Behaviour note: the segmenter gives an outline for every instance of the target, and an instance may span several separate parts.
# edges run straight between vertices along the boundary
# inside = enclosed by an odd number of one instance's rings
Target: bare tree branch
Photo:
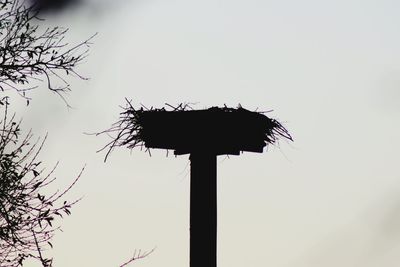
[[[133,256],[126,262],[121,265],[120,266],[120,267],[124,267],[136,260],[142,259],[146,257],[152,253],[154,252],[155,248],[151,249],[153,250],[147,252],[143,252],[140,250],[135,250]]]
[[[52,267],[52,259],[45,256],[43,252],[53,247],[51,240],[55,232],[61,228],[55,224],[56,219],[71,214],[70,207],[80,200],[68,201],[61,201],[81,176],[83,169],[72,183],[65,190],[59,191],[47,195],[41,192],[57,179],[53,177],[56,166],[47,173],[40,167],[42,162],[38,160],[39,153],[43,147],[46,137],[42,140],[38,139],[31,144],[33,135],[30,131],[26,136],[21,138],[20,123],[15,121],[15,116],[8,117],[7,106],[3,100],[0,104],[4,112],[4,116],[0,123],[0,267],[15,267],[22,266],[25,259],[30,258],[38,260],[45,267]]]
[[[38,11],[32,6],[27,5],[26,1],[20,0],[0,0],[0,91],[11,89],[15,90],[27,99],[26,92],[37,87],[30,84],[35,81],[42,81],[46,83],[48,89],[61,96],[66,92],[70,90],[70,86],[67,80],[63,78],[62,74],[67,76],[71,75],[83,79],[88,79],[77,72],[76,67],[88,56],[89,48],[93,39],[95,34],[84,41],[72,46],[67,43],[65,39],[68,29],[57,27],[42,29],[39,23],[41,19],[38,16]]]

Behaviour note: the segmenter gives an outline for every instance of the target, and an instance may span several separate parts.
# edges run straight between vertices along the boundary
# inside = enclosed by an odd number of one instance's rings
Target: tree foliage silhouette
[[[60,27],[43,28],[39,14],[42,1],[12,0],[0,0],[0,114],[5,114],[2,119],[0,115],[0,267],[16,267],[23,266],[27,259],[37,260],[43,267],[49,267],[53,265],[53,260],[48,255],[48,250],[53,247],[51,240],[56,231],[61,228],[56,220],[71,214],[70,209],[78,200],[68,201],[63,199],[81,176],[83,169],[66,189],[49,194],[49,186],[56,181],[54,174],[57,165],[46,172],[38,158],[46,138],[32,142],[33,135],[31,131],[22,136],[20,124],[16,119],[16,115],[8,115],[9,100],[6,91],[13,90],[26,99],[28,104],[30,99],[28,92],[38,87],[40,83],[45,83],[48,90],[57,94],[68,104],[63,95],[71,89],[66,76],[72,76],[86,80],[75,68],[87,58],[93,36],[75,45],[69,45],[65,40],[68,29]],[[134,261],[145,257],[153,251],[143,253],[135,251],[134,255],[121,266],[126,266]]]
[[[0,243],[0,266],[9,267],[22,266],[25,259],[30,258],[36,259],[45,267],[52,266],[52,259],[45,256],[45,250],[54,247],[50,241],[58,227],[55,223],[56,219],[70,214],[70,207],[79,200],[67,201],[62,199],[80,177],[83,170],[66,190],[57,191],[48,195],[41,192],[57,179],[53,176],[56,166],[47,172],[42,167],[38,157],[46,138],[31,143],[32,137],[31,132],[22,137],[19,123],[15,119],[15,115],[8,119],[7,104],[2,101],[4,116],[0,123]]]
[[[94,35],[86,40],[71,47],[64,39],[68,29],[57,27],[41,29],[40,24],[41,19],[38,15],[38,9],[33,5],[28,5],[24,0],[0,0],[0,90],[14,89],[26,98],[26,92],[37,87],[31,82],[41,81],[46,82],[48,89],[62,96],[66,91],[70,90],[70,86],[67,80],[63,76],[73,75],[83,79],[87,79],[76,71],[76,66],[83,61],[88,54],[90,43]]]
[[[78,201],[69,201],[63,199],[80,177],[82,171],[67,189],[57,191],[49,194],[50,185],[55,182],[54,173],[56,166],[46,172],[38,158],[40,152],[46,139],[32,141],[32,131],[22,136],[20,124],[17,120],[15,115],[9,116],[9,99],[5,91],[14,90],[29,101],[28,91],[37,87],[40,82],[45,82],[48,89],[60,95],[65,102],[63,93],[71,89],[65,77],[71,75],[85,80],[76,70],[77,65],[83,61],[88,54],[89,45],[92,37],[71,47],[64,39],[68,30],[60,27],[46,28],[42,29],[41,20],[38,16],[38,9],[23,0],[0,0],[0,114],[4,114],[0,120],[0,266],[5,267],[23,266],[25,260],[29,258],[36,260],[44,267],[52,266],[52,258],[47,256],[47,250],[53,247],[51,240],[54,234],[59,228],[57,219],[70,214],[70,207]]]

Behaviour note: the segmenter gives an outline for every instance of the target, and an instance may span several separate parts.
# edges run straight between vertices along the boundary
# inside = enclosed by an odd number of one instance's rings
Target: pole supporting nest
[[[190,154],[191,167],[190,192],[190,267],[217,267],[217,178],[217,162],[216,155],[199,152]]]

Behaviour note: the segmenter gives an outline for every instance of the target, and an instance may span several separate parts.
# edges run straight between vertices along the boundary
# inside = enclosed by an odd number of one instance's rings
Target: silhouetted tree
[[[81,176],[83,169],[67,189],[48,194],[44,193],[56,179],[53,175],[56,167],[47,172],[43,169],[38,157],[46,138],[31,143],[32,133],[28,132],[25,136],[21,135],[20,123],[16,121],[16,117],[8,115],[8,99],[4,91],[14,90],[29,101],[27,92],[37,87],[39,82],[45,82],[48,89],[57,94],[66,102],[63,94],[71,89],[65,77],[70,75],[83,79],[87,79],[77,72],[76,67],[87,57],[91,40],[95,35],[71,47],[64,39],[68,30],[60,27],[42,28],[39,13],[45,5],[51,6],[49,1],[5,0],[0,0],[0,110],[5,114],[0,121],[0,267],[14,267],[23,266],[25,260],[29,258],[38,260],[43,267],[52,267],[52,258],[46,255],[46,251],[53,247],[51,240],[54,234],[59,228],[56,219],[70,214],[70,207],[78,201],[65,201],[63,198]],[[143,253],[135,251],[134,255],[121,266],[126,266],[133,261],[145,257],[153,251]]]
[[[56,219],[70,214],[70,207],[77,201],[67,201],[63,199],[65,195],[80,177],[81,172],[68,188],[49,194],[44,194],[55,180],[53,176],[56,166],[50,170],[46,172],[38,158],[46,138],[32,142],[32,132],[21,135],[20,123],[16,119],[15,115],[8,116],[8,100],[5,91],[14,90],[29,101],[26,92],[37,87],[37,82],[45,82],[48,89],[58,94],[64,99],[63,93],[70,89],[65,76],[71,75],[86,79],[76,72],[76,66],[87,56],[91,38],[72,46],[65,42],[65,36],[68,30],[59,27],[43,28],[38,17],[38,9],[23,0],[0,0],[0,114],[5,114],[0,121],[0,266],[5,267],[22,266],[25,259],[29,258],[38,260],[44,267],[52,266],[52,259],[46,255],[46,250],[53,247],[51,240],[54,234],[59,228]]]
[[[47,88],[52,91],[60,95],[70,89],[69,84],[63,76],[73,75],[82,79],[86,79],[76,71],[76,66],[87,56],[89,44],[93,36],[77,45],[71,46],[64,40],[68,30],[60,27],[55,27],[42,29],[39,23],[41,19],[38,16],[38,9],[22,0],[0,0],[0,90],[14,89],[26,98],[26,91],[31,90],[37,86],[31,85],[33,81],[43,81],[47,83]]]
[[[62,199],[80,177],[82,171],[67,189],[46,195],[42,191],[55,181],[54,173],[56,166],[47,172],[42,167],[38,157],[46,138],[31,143],[32,135],[31,131],[21,138],[20,122],[16,122],[15,115],[8,118],[6,99],[0,102],[3,108],[4,116],[0,123],[0,241],[0,266],[6,267],[22,266],[25,259],[30,258],[36,259],[45,267],[52,266],[52,259],[45,256],[45,250],[53,246],[50,241],[54,233],[59,227],[54,221],[59,218],[70,214],[70,207],[78,201],[66,201]]]

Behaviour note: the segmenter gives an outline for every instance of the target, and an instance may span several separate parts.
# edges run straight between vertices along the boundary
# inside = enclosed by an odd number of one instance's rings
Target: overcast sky
[[[83,132],[97,132],[106,128],[116,121],[125,97],[132,99],[134,105],[161,107],[165,103],[176,104],[184,102],[196,103],[195,109],[217,105],[242,106],[251,110],[275,110],[268,114],[282,121],[294,137],[295,143],[283,142],[262,154],[245,153],[240,156],[218,157],[218,267],[261,266],[288,267],[354,267],[397,266],[400,259],[400,175],[399,171],[400,129],[400,2],[387,0],[359,1],[293,1],[221,0],[85,1],[47,18],[47,23],[69,27],[71,44],[98,32],[88,60],[79,69],[90,81],[71,80],[72,91],[67,98],[73,109],[67,109],[59,98],[43,89],[32,93],[33,100],[29,107],[20,104],[18,114],[24,118],[24,127],[32,129],[37,136],[50,135],[41,157],[49,168],[59,160],[60,164],[57,173],[59,187],[68,185],[86,163],[85,174],[70,194],[71,198],[84,196],[83,200],[73,208],[71,216],[62,221],[63,231],[57,234],[52,253],[56,267],[86,266],[109,267],[123,263],[137,249],[147,250],[157,247],[152,255],[131,265],[147,267],[165,266],[182,267],[189,265],[189,156],[166,156],[165,151],[153,151],[151,156],[139,150],[116,149],[107,162],[103,163],[105,153],[95,153],[109,140],[105,137],[87,136]]]

